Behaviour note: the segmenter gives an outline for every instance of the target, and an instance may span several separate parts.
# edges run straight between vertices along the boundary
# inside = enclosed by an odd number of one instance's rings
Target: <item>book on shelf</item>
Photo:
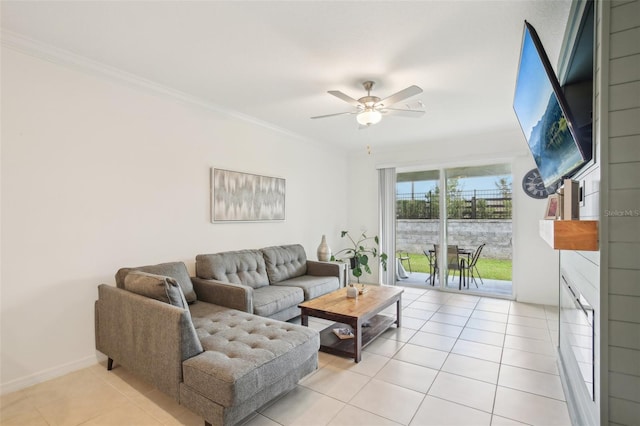
[[[353,331],[349,328],[334,328],[333,331],[336,336],[341,339],[345,339],[354,338],[354,336]]]

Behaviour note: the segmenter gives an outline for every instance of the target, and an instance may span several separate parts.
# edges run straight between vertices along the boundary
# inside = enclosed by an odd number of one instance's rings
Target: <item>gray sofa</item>
[[[186,266],[179,262],[133,268],[123,268],[116,273],[116,287],[104,284],[98,285],[99,297],[95,304],[95,323],[96,349],[108,356],[108,369],[112,368],[114,362],[132,371],[204,418],[206,425],[230,425],[238,423],[266,403],[296,386],[297,381],[317,369],[318,333],[309,328],[243,312],[248,304],[243,290],[229,291],[229,285],[189,277]]]
[[[203,254],[196,256],[196,277],[217,285],[220,292],[227,291],[230,297],[242,302],[243,306],[238,309],[261,316],[285,321],[300,315],[299,303],[309,300],[336,290],[343,285],[346,273],[344,265],[339,263],[319,262],[308,260],[304,248],[300,245],[273,246],[260,249],[223,252],[214,254]]]

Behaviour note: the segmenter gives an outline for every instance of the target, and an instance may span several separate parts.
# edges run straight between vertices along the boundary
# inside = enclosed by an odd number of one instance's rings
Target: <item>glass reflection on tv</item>
[[[514,101],[514,109],[528,143],[531,152],[545,185],[549,188],[557,182],[583,164],[584,159],[571,130],[570,125],[559,101],[550,79],[556,76],[550,76],[545,67],[540,55],[545,55],[544,51],[539,52],[535,45],[529,28],[525,27]]]

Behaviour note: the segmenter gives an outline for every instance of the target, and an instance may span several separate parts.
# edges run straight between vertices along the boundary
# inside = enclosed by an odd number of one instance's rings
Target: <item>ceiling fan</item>
[[[382,118],[382,114],[390,113],[403,115],[411,117],[419,117],[425,113],[422,102],[418,101],[411,103],[406,103],[402,107],[395,104],[423,92],[421,88],[415,85],[410,86],[384,99],[371,95],[371,90],[375,83],[372,81],[364,81],[363,85],[368,94],[356,100],[340,91],[333,90],[327,92],[355,107],[356,109],[351,111],[311,117],[313,119],[317,119],[349,114],[356,115],[357,122],[362,126],[368,126],[378,123]]]

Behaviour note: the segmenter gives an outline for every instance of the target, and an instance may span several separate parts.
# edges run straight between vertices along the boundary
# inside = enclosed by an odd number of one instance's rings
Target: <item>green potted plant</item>
[[[386,272],[388,257],[386,253],[380,252],[378,250],[379,241],[378,236],[369,237],[363,232],[356,241],[347,231],[341,231],[341,238],[347,237],[350,241],[352,246],[341,250],[331,256],[331,261],[344,261],[349,260],[351,269],[358,282],[364,272],[371,274],[372,272],[369,262],[369,256],[374,258],[379,256],[382,267]]]

